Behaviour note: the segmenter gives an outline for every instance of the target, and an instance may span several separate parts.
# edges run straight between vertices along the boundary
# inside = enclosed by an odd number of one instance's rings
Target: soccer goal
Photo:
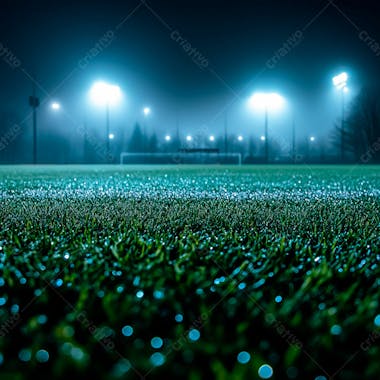
[[[122,152],[120,155],[120,164],[162,164],[167,165],[186,164],[225,165],[242,165],[242,155],[239,153],[224,153],[186,152],[163,153],[136,153]]]

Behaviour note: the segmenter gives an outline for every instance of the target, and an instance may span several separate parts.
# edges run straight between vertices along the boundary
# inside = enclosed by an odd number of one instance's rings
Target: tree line
[[[264,143],[249,136],[240,142],[233,134],[215,136],[215,141],[209,141],[207,136],[193,136],[191,143],[178,133],[166,141],[162,135],[159,139],[156,133],[144,134],[144,130],[137,122],[128,136],[121,134],[111,141],[111,157],[105,157],[104,143],[104,137],[101,133],[90,128],[78,128],[77,133],[69,130],[61,130],[45,126],[40,131],[38,140],[39,162],[44,163],[88,163],[117,162],[120,152],[139,153],[146,153],[175,152],[184,147],[197,148],[201,147],[218,149],[223,153],[240,153],[247,158],[247,162],[257,162],[264,154]],[[272,161],[283,158],[290,161],[335,162],[341,162],[340,152],[343,146],[344,154],[343,162],[372,163],[380,163],[380,86],[365,86],[347,108],[344,123],[337,122],[328,135],[323,138],[319,137],[313,144],[305,137],[301,137],[296,141],[295,148],[290,141],[273,136],[269,139],[270,155]],[[0,116],[0,163],[31,163],[32,137],[30,125],[26,123],[19,125],[15,122],[17,115],[9,112],[3,112]]]

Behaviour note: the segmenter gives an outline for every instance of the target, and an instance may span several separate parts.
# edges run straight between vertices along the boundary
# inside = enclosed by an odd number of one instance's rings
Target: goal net
[[[213,164],[236,165],[242,165],[242,157],[240,153],[190,153],[184,152],[162,153],[134,153],[122,152],[120,155],[120,164],[164,164],[171,165],[180,164]]]

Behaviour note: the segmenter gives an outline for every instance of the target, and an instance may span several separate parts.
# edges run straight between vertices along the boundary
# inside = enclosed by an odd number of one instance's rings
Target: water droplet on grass
[[[241,351],[237,356],[237,361],[242,364],[246,364],[250,361],[251,357],[251,356],[248,352],[244,351]]]
[[[85,355],[83,351],[83,350],[78,347],[72,347],[71,351],[71,355],[74,360],[78,360],[79,361],[83,359]]]
[[[334,335],[340,335],[342,331],[342,330],[341,326],[337,325],[333,325],[330,330],[331,334]]]
[[[271,378],[273,374],[273,370],[271,366],[267,364],[265,364],[261,366],[258,371],[259,376],[263,379],[267,379]]]
[[[191,329],[188,334],[190,340],[195,341],[199,340],[200,336],[200,334],[199,330],[195,329]]]
[[[47,317],[46,315],[42,314],[43,315],[39,315],[37,318],[37,322],[40,324],[44,324],[46,323],[48,318]]]
[[[37,350],[36,356],[36,360],[41,363],[44,363],[48,361],[49,359],[49,355],[48,351],[42,349],[38,351]]]
[[[164,297],[164,292],[160,290],[155,290],[153,293],[153,297],[156,299],[163,299]]]
[[[134,331],[132,326],[127,325],[122,328],[122,334],[127,337],[131,336],[133,334],[133,330]]]
[[[152,348],[157,349],[161,348],[163,345],[163,340],[159,337],[155,337],[151,339],[151,344]]]
[[[30,349],[23,349],[19,352],[18,356],[20,360],[20,361],[27,362],[31,360],[32,354]]]
[[[160,366],[164,364],[165,362],[165,356],[162,354],[157,352],[153,354],[152,354],[150,358],[151,363],[155,366]]]

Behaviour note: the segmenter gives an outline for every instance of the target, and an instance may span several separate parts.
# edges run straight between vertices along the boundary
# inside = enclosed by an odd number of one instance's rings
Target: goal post
[[[239,153],[230,153],[198,152],[198,153],[179,151],[181,152],[165,153],[138,153],[122,152],[120,155],[120,164],[161,164],[165,165],[188,164],[204,164],[237,165],[242,166],[242,155]]]

